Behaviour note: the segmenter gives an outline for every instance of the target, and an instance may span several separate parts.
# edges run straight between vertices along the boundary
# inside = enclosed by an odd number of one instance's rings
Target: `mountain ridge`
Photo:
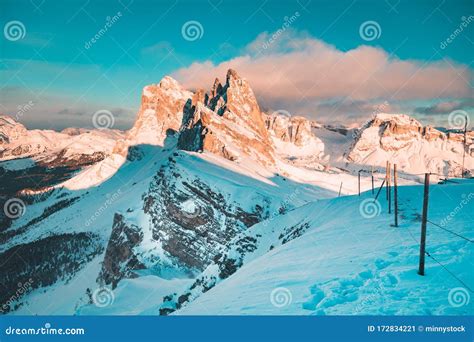
[[[263,113],[248,82],[232,70],[227,73],[225,85],[216,79],[208,92],[202,90],[188,91],[169,76],[144,88],[135,126],[125,132],[101,130],[30,131],[10,118],[0,117],[0,150],[4,159],[0,161],[0,205],[6,209],[12,199],[23,209],[13,214],[4,210],[0,217],[0,263],[6,264],[5,300],[14,294],[19,281],[30,273],[34,284],[23,296],[13,301],[6,312],[76,314],[99,313],[95,291],[122,293],[124,284],[152,280],[147,286],[156,289],[157,284],[165,284],[166,292],[160,290],[143,312],[154,314],[177,312],[242,269],[248,270],[246,255],[257,258],[303,237],[320,224],[317,220],[310,221],[301,215],[313,208],[312,217],[316,218],[326,210],[322,204],[327,203],[335,211],[357,200],[359,170],[377,168],[374,178],[376,186],[382,183],[385,160],[397,161],[400,166],[399,186],[416,184],[421,178],[410,173],[414,166],[422,171],[444,171],[448,177],[458,173],[463,143],[460,133],[444,132],[424,127],[412,118],[390,114],[378,114],[359,130],[322,125],[302,117],[291,117],[281,112]],[[361,174],[360,191],[370,190],[372,181],[370,175]],[[50,296],[63,296],[66,292],[68,299],[61,303],[51,303]],[[21,259],[31,260],[28,250],[35,250],[39,258],[26,264]],[[466,167],[472,169],[473,154],[466,154]],[[50,269],[48,273],[36,272],[41,269]],[[413,156],[414,160],[404,160],[405,156]],[[445,168],[451,161],[455,167]]]

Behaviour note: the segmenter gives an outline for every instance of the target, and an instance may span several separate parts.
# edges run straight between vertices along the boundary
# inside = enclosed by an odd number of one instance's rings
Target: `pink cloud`
[[[316,39],[290,31],[264,49],[264,44],[271,36],[267,33],[262,33],[243,51],[242,55],[216,65],[210,61],[192,64],[188,67],[177,70],[173,75],[186,86],[192,88],[208,88],[216,76],[224,76],[228,68],[235,68],[240,75],[248,79],[259,98],[270,104],[275,101],[297,101],[304,102],[346,98],[356,101],[369,101],[377,99],[384,101],[445,98],[458,98],[473,97],[468,83],[472,80],[472,71],[466,66],[446,61],[430,62],[400,60],[379,48],[364,46],[345,52]]]

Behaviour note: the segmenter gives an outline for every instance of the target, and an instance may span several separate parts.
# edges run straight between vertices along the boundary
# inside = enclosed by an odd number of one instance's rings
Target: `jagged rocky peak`
[[[211,98],[215,98],[216,96],[221,94],[223,89],[223,87],[218,78],[216,78],[214,82],[213,86],[211,89],[210,96]]]
[[[185,150],[198,151],[208,151],[232,160],[247,156],[265,164],[273,163],[273,150],[264,121],[264,114],[261,112],[254,94],[248,82],[239,76],[235,70],[228,70],[226,77],[226,82],[223,86],[217,78],[208,93],[201,89],[193,93],[184,89],[177,81],[170,77],[164,77],[159,83],[144,87],[141,106],[134,127],[128,132],[128,138],[126,142],[120,142],[119,150],[123,150],[123,147],[132,144],[148,144],[163,145],[170,130],[180,132],[178,147]]]
[[[468,133],[465,145],[463,134],[451,132],[445,133],[430,126],[424,126],[417,120],[407,115],[401,114],[377,114],[362,127],[355,138],[347,157],[348,161],[371,165],[378,165],[382,166],[388,161],[396,163],[399,168],[407,172],[416,173],[430,172],[444,174],[451,176],[458,176],[463,172],[460,163],[465,153],[465,170],[472,170],[474,166],[474,159],[472,154],[473,146],[473,141]]]
[[[238,74],[234,69],[228,69],[226,76],[226,83],[228,84],[234,80],[240,82],[242,81],[241,77]]]
[[[166,76],[162,78],[163,79],[159,82],[158,86],[163,89],[168,89],[168,90],[172,89],[176,89],[181,90],[182,88],[178,81],[173,78],[169,76]]]
[[[421,123],[415,119],[405,114],[391,114],[381,113],[376,115],[364,125],[360,128],[358,136],[355,140],[349,157],[354,154],[354,151],[361,150],[365,151],[372,150],[378,147],[385,151],[396,151],[405,148],[414,141],[419,140],[424,138],[424,133],[425,129]]]
[[[383,113],[379,113],[375,115],[374,116],[371,121],[369,121],[370,124],[376,126],[380,126],[387,123],[396,123],[402,125],[409,125],[413,126],[422,127],[421,123],[415,119],[405,114],[395,114]]]
[[[425,139],[431,141],[438,139],[442,139],[444,140],[450,138],[446,134],[438,130],[431,126],[424,126],[417,120],[405,114],[378,114],[363,127],[362,130],[372,127],[376,127],[380,128],[380,136],[383,138],[395,137],[399,140],[408,140],[416,137]]]
[[[183,115],[187,102],[192,98],[193,93],[184,89],[178,82],[169,76],[165,76],[159,83],[146,86],[143,90],[141,105],[134,125],[129,132],[128,137],[129,142],[133,144],[142,144],[163,145],[167,135],[167,130],[179,131],[182,123]]]
[[[273,133],[275,137],[285,142],[290,142],[298,146],[303,146],[311,142],[315,137],[312,131],[312,122],[304,117],[298,116],[289,116],[277,114],[266,115],[265,123],[268,130]]]
[[[325,143],[313,133],[312,129],[316,122],[300,116],[290,116],[275,112],[270,115],[266,115],[265,121],[266,127],[269,133],[277,155],[288,163],[298,166],[314,169],[321,169],[328,158],[325,154]]]
[[[208,99],[208,94],[205,93],[204,89],[198,89],[195,93],[192,98],[191,104],[195,106],[199,103],[203,103],[204,105]]]
[[[239,116],[249,124],[250,124],[255,131],[265,138],[267,133],[264,122],[264,116],[260,109],[253,91],[247,81],[239,76],[235,70],[229,69],[227,73],[225,90],[226,92],[226,105],[227,111],[235,114]]]
[[[189,110],[185,115],[184,126],[181,132],[178,145],[181,149],[195,151],[208,151],[222,156],[231,160],[237,160],[243,157],[249,157],[263,164],[274,164],[273,149],[265,124],[263,112],[261,112],[254,94],[247,81],[239,76],[236,71],[230,69],[227,73],[225,86],[216,79],[209,93],[205,94],[202,90],[197,91],[192,100]]]

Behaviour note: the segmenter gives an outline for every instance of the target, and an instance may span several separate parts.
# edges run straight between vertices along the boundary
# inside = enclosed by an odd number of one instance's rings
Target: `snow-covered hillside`
[[[451,290],[458,288],[465,296],[471,293],[467,287],[474,285],[474,276],[471,270],[473,257],[474,181],[460,181],[456,184],[431,185],[429,220],[441,225],[453,212],[459,212],[444,227],[470,240],[466,240],[432,224],[428,225],[426,268],[426,276],[417,275],[420,237],[420,219],[423,186],[407,186],[399,188],[400,200],[400,227],[393,227],[393,215],[388,215],[385,197],[374,203],[371,193],[364,193],[361,197],[351,196],[314,202],[294,210],[271,222],[262,222],[232,242],[233,247],[226,257],[243,264],[236,272],[177,312],[177,314],[303,314],[319,315],[336,314],[394,315],[417,314],[429,315],[448,314],[472,314],[474,307],[472,302],[457,307],[453,301]],[[204,279],[214,277],[219,280],[218,265],[211,265],[205,273]],[[240,249],[242,240],[249,242],[244,253]],[[293,237],[291,241],[285,241],[290,233]]]
[[[110,154],[114,148],[116,140],[122,137],[123,133],[116,130],[78,130],[67,129],[61,132],[49,130],[28,130],[22,124],[7,116],[0,115],[0,161],[29,157],[34,159],[38,159],[44,162],[50,162],[61,157],[63,161],[57,161],[58,164],[71,160],[77,160],[81,157],[84,157],[99,153]]]
[[[406,116],[378,115],[359,130],[320,124],[301,117],[290,117],[278,113],[268,114],[261,111],[250,84],[230,69],[223,84],[217,79],[209,90],[188,91],[169,76],[144,88],[136,122],[129,131],[67,129],[62,132],[28,130],[10,117],[0,116],[0,257],[4,289],[0,297],[3,313],[26,314],[264,314],[465,313],[466,306],[456,311],[445,304],[445,292],[456,285],[429,260],[427,277],[421,278],[415,275],[421,198],[421,177],[413,173],[437,172],[436,181],[446,175],[458,175],[463,146],[460,135],[427,128]],[[473,183],[466,180],[433,186],[430,219],[438,222],[452,211],[457,213],[447,227],[472,240]],[[463,271],[472,255],[471,244],[430,228],[428,238],[428,251],[471,288],[474,279]],[[401,223],[399,228],[390,227],[392,218],[386,215],[385,192],[373,203],[371,169],[376,192],[385,177],[386,160],[399,164]],[[272,305],[270,294],[279,287],[292,297],[288,306]],[[464,173],[473,172],[470,134]],[[380,214],[368,219],[362,203]],[[421,287],[430,283],[430,295],[423,294]],[[359,173],[362,196],[357,196]],[[466,203],[461,211],[456,208],[464,199]]]

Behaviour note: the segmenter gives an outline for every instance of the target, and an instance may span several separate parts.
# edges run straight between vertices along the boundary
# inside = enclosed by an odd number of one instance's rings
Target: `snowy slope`
[[[77,236],[82,233],[92,234],[97,248],[91,259],[84,263],[78,271],[65,270],[58,268],[53,276],[56,280],[51,285],[35,287],[44,283],[41,273],[32,273],[28,271],[35,281],[32,291],[22,299],[22,306],[14,313],[23,314],[73,314],[86,293],[87,288],[97,288],[96,280],[101,268],[106,247],[111,234],[113,219],[116,212],[124,211],[133,206],[141,207],[141,196],[147,189],[155,173],[155,167],[165,162],[172,152],[148,146],[141,147],[144,156],[141,160],[125,163],[116,174],[98,186],[80,190],[57,189],[48,194],[47,200],[38,199],[26,207],[26,213],[14,221],[1,237],[3,240],[0,246],[0,253],[7,251],[15,246],[25,246],[17,252],[24,258],[26,252],[49,237],[70,234]],[[76,200],[61,208],[45,216],[45,212],[56,204],[72,198]],[[50,253],[45,257],[42,267],[56,261],[56,258],[61,258],[61,254]],[[66,258],[62,259],[61,264],[69,265],[69,254],[65,253]],[[62,298],[58,301],[51,298]]]
[[[123,136],[122,132],[115,130],[79,130],[67,129],[62,132],[58,132],[50,130],[28,130],[22,124],[7,116],[0,115],[0,161],[28,157],[43,161],[50,161],[56,158],[60,155],[64,160],[74,159],[77,154],[78,158],[82,155],[91,155],[97,152],[102,152],[105,154],[110,154],[115,146],[115,141]]]
[[[379,212],[375,205],[375,212],[370,211],[370,202],[360,206],[371,197],[368,192],[360,198],[352,196],[314,202],[290,212],[271,222],[263,222],[253,227],[249,235],[256,238],[256,249],[244,257],[243,266],[232,275],[180,310],[175,314],[308,314],[312,315],[337,314],[437,314],[473,314],[473,302],[457,307],[450,303],[450,290],[461,287],[465,293],[474,286],[474,276],[471,270],[474,251],[472,243],[432,225],[428,225],[427,251],[461,280],[456,279],[430,257],[426,257],[426,276],[422,277],[417,274],[422,186],[400,187],[401,223],[398,228],[392,227],[393,218],[387,214],[387,206],[384,197],[380,201],[380,216],[366,217]],[[473,241],[474,181],[465,181],[459,184],[432,185],[429,219],[440,224],[465,199],[464,209],[456,214],[446,227]],[[310,226],[305,233],[281,246],[278,238],[288,227],[305,222]],[[211,274],[215,266],[211,265],[207,271]],[[236,250],[228,254],[235,257]]]
[[[133,248],[138,258],[157,280],[157,285],[166,280],[183,279],[183,265],[175,260],[163,247],[166,242],[165,238],[157,239],[153,234],[156,217],[154,213],[144,213],[144,194],[154,190],[150,190],[159,169],[164,166],[173,158],[178,169],[172,168],[167,179],[187,193],[183,184],[192,183],[194,179],[222,194],[223,204],[251,214],[257,204],[263,207],[262,216],[272,219],[284,210],[289,210],[319,198],[326,198],[336,196],[334,192],[318,186],[302,182],[298,183],[259,168],[257,164],[248,163],[245,167],[209,153],[198,154],[187,152],[176,153],[173,147],[167,150],[159,147],[143,146],[141,150],[142,159],[125,162],[116,173],[96,186],[85,189],[55,189],[47,200],[28,205],[26,215],[14,221],[12,225],[7,231],[11,237],[1,246],[0,253],[20,244],[31,244],[50,236],[71,233],[77,234],[89,232],[95,234],[101,246],[98,254],[70,279],[33,291],[22,300],[23,305],[15,313],[41,313],[71,314],[81,307],[87,289],[93,289],[98,287],[96,280],[100,272],[113,226],[114,216],[117,212],[121,213],[127,222],[139,226],[144,235],[143,242]],[[71,198],[80,198],[68,206],[36,223],[28,224],[28,233],[24,229],[25,225],[34,218],[39,217],[53,204]],[[207,210],[210,205],[198,197],[191,197],[193,203],[199,206],[200,210]],[[93,177],[89,173],[98,163],[67,182],[77,181],[86,176]],[[121,311],[125,306],[116,306],[114,314],[131,313],[136,311]],[[50,302],[56,296],[64,298],[66,292],[68,299],[60,302]],[[163,295],[159,295],[154,303],[155,308],[162,299]],[[210,244],[204,248],[211,250],[215,247]],[[182,211],[193,211],[184,206]],[[181,175],[174,180],[172,174]],[[185,204],[189,201],[183,199],[180,204]],[[175,189],[172,194],[179,194]],[[202,260],[207,258],[203,253]],[[193,277],[192,273],[186,277]],[[118,289],[122,288],[120,282]]]
[[[128,132],[70,129],[61,132],[29,130],[10,118],[0,116],[0,206],[7,205],[7,199],[14,199],[25,208],[16,218],[0,214],[0,263],[6,271],[0,301],[11,303],[1,311],[17,314],[180,314],[195,313],[292,314],[375,313],[451,313],[444,291],[455,286],[438,268],[428,261],[431,298],[422,292],[420,279],[415,275],[420,196],[420,176],[410,175],[411,171],[439,170],[440,165],[458,165],[462,146],[458,135],[425,128],[408,117],[381,116],[358,130],[320,125],[304,118],[267,115],[261,111],[249,83],[230,69],[223,84],[216,80],[210,92],[185,90],[173,78],[165,77],[159,83],[145,87],[135,125]],[[399,178],[403,216],[400,229],[390,228],[383,193],[380,202],[382,213],[370,220],[361,215],[359,204],[371,194],[358,198],[358,170],[369,170],[376,164],[375,185],[380,185],[384,176],[383,166],[388,158],[404,169]],[[461,270],[472,255],[469,246],[429,228],[429,250],[469,285],[473,279]],[[462,200],[462,193],[469,197],[474,191],[472,181],[433,186],[432,207],[432,219],[441,220]],[[470,236],[471,196],[465,209],[459,210],[449,224],[462,235]],[[279,286],[292,296],[289,306],[271,305],[269,294]],[[365,192],[371,188],[370,174],[362,171],[360,189]],[[17,296],[18,284],[30,283],[31,288]],[[97,292],[106,295],[107,305],[97,305]],[[467,167],[471,168],[472,156],[468,155]]]

